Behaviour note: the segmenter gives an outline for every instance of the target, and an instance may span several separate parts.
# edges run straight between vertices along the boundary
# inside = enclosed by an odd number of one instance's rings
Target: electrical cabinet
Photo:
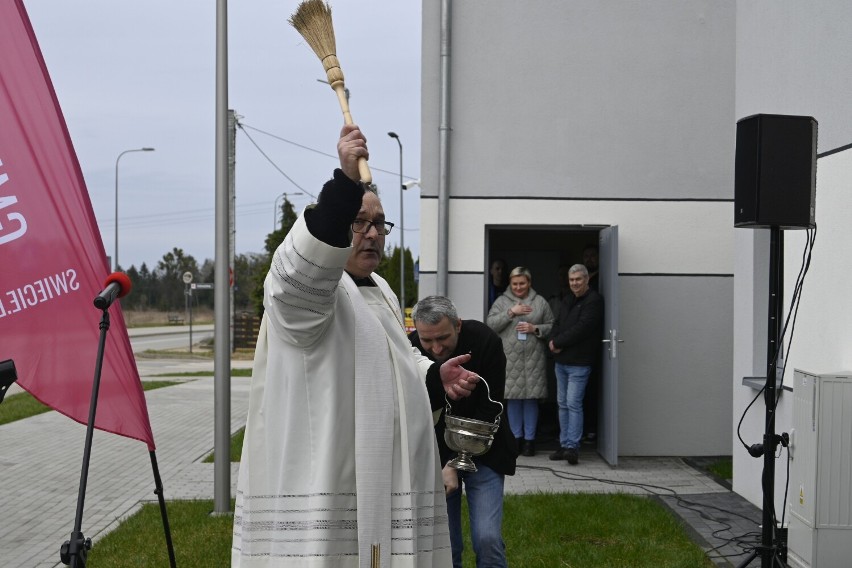
[[[800,568],[832,568],[852,565],[852,373],[814,374],[795,369],[793,392],[793,423],[790,433],[790,483],[788,495],[788,566]]]

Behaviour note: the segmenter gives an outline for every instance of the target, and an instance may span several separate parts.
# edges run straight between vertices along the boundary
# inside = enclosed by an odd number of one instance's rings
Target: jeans
[[[535,440],[536,434],[539,410],[538,399],[506,399],[508,416],[510,428],[515,438],[521,438],[531,441]]]
[[[463,487],[467,497],[472,543],[476,558],[476,568],[507,568],[504,542],[502,538],[502,523],[504,476],[475,460],[478,471],[474,472],[458,471],[460,483],[458,489],[446,496],[453,564],[453,568],[462,568],[463,541],[461,515],[461,496]]]
[[[555,372],[557,379],[557,402],[559,415],[560,433],[560,445],[564,448],[571,448],[578,449],[583,431],[583,399],[591,371],[591,366],[574,366],[555,363]]]

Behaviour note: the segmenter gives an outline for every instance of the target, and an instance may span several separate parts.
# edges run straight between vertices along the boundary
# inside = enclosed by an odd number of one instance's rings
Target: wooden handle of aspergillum
[[[353,123],[346,94],[345,86],[343,81],[334,81],[331,85],[336,92],[343,115],[345,124],[349,125]],[[366,159],[360,157],[358,161],[359,174],[363,183],[368,184],[372,183],[372,175]]]

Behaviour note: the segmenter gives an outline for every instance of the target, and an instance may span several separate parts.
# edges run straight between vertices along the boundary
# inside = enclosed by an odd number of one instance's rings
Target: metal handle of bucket
[[[495,423],[499,425],[502,415],[504,407],[503,404],[498,401],[493,400],[490,396],[490,388],[486,380],[482,376],[478,375],[480,381],[485,384],[487,392],[488,401],[498,405],[500,409],[497,415],[494,420]],[[446,408],[446,415],[452,415],[452,409],[450,400],[447,394],[445,394]]]

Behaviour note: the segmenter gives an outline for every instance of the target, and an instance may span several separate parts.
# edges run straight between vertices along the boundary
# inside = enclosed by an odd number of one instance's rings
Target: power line
[[[177,223],[185,224],[215,219],[215,208],[210,208],[196,209],[162,213],[130,216],[121,219],[123,228],[143,228],[163,226],[172,226]],[[269,207],[266,202],[256,202],[237,206],[235,216],[240,217],[267,215]],[[113,218],[98,219],[98,223],[105,226],[110,226],[113,222]],[[419,232],[419,227],[411,228],[406,226],[405,231],[409,233]]]
[[[206,220],[215,218],[215,207],[204,208],[122,217],[122,227],[133,228],[163,226]],[[255,202],[243,204],[237,204],[236,216],[241,217],[253,215],[268,214],[269,206],[267,202]],[[114,222],[114,218],[99,218],[98,223],[108,226]]]
[[[167,226],[172,226],[177,223],[185,224],[202,222],[215,219],[215,207],[166,212],[143,215],[127,216],[122,218],[123,227],[127,229],[137,229]],[[301,186],[280,168],[271,157],[267,154],[247,131],[249,129],[294,146],[338,161],[338,156],[292,141],[267,131],[243,123],[238,120],[236,124],[262,156],[283,176],[294,186],[312,198],[317,199],[316,195],[308,191]],[[254,202],[240,205],[236,204],[237,210],[234,216],[243,217],[268,214],[268,202]],[[104,218],[98,220],[99,224],[108,225],[114,223],[114,218]],[[400,173],[370,166],[372,170],[394,175]],[[419,228],[406,228],[406,232],[419,232]],[[420,179],[416,177],[403,176],[410,180]]]
[[[303,188],[298,184],[279,167],[260,147],[248,133],[240,122],[238,120],[236,124],[254,146],[267,160],[271,165],[298,189],[316,199],[315,195]]]
[[[297,147],[336,160],[340,158],[336,155],[332,154],[306,146],[302,144],[289,140],[269,132],[240,122],[237,124],[255,146],[260,150],[259,146],[254,142],[245,130],[247,128],[255,131],[275,139]],[[399,171],[392,171],[374,167],[371,163],[370,168],[373,171],[378,171],[393,175],[399,175]],[[261,152],[283,175],[283,172],[272,161],[266,154]],[[419,179],[419,177],[403,176],[405,178],[412,180]]]

